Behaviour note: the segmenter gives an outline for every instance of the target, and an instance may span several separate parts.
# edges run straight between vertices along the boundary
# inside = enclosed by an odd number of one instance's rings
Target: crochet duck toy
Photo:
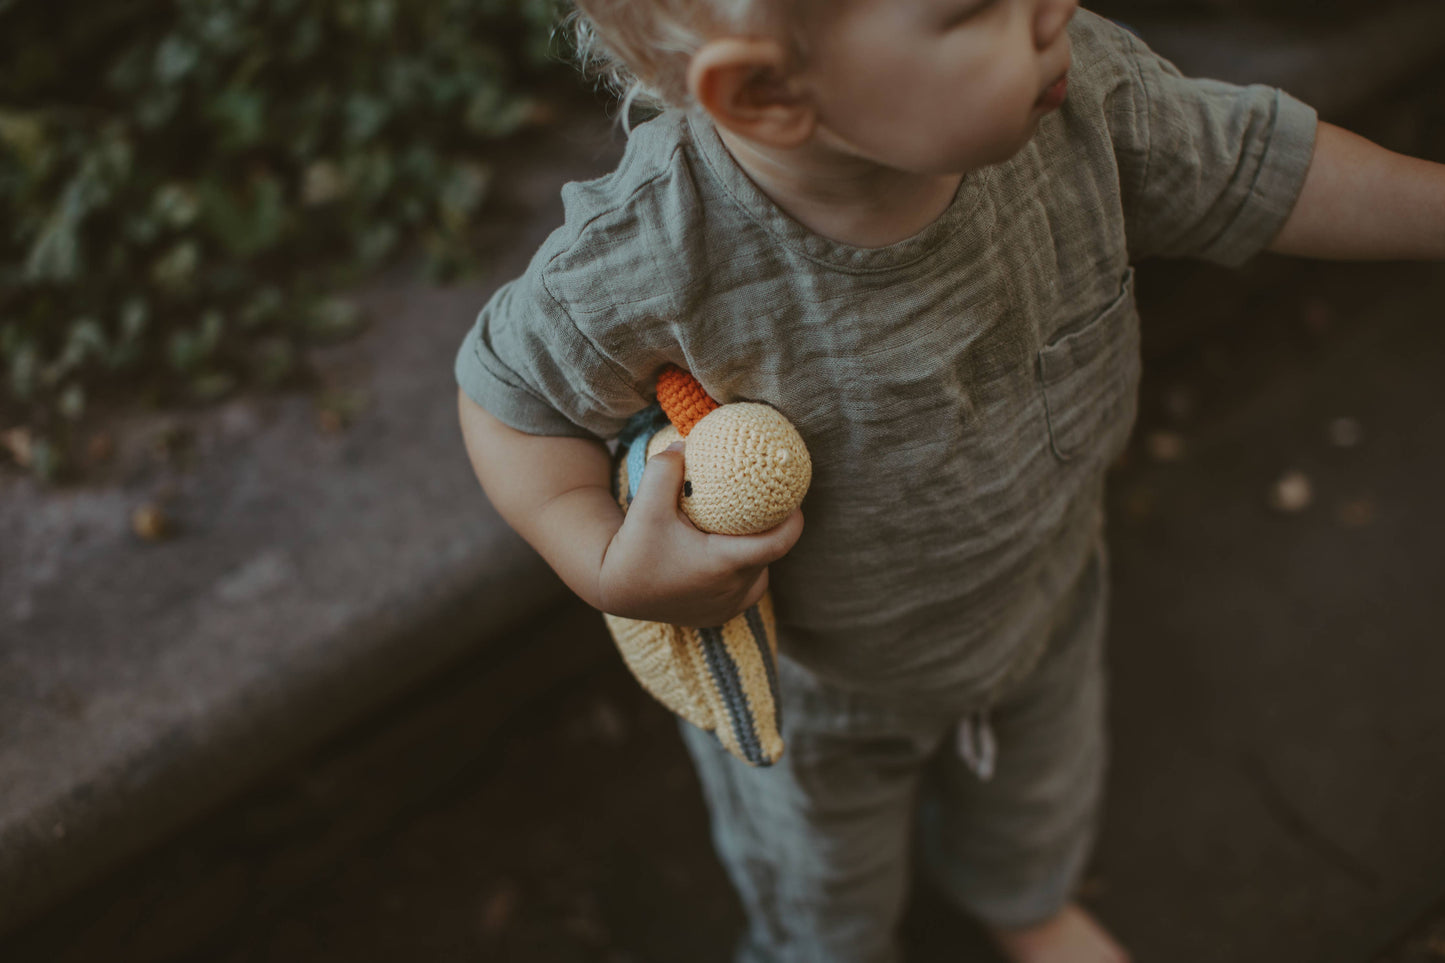
[[[699,530],[734,535],[759,533],[780,524],[800,505],[811,481],[811,460],[799,434],[784,416],[768,405],[746,402],[718,405],[689,373],[671,365],[657,376],[657,404],[633,417],[621,437],[615,460],[614,491],[624,512],[635,494],[648,458],[686,438],[682,510]],[[692,724],[714,733],[726,750],[753,766],[769,766],[783,755],[776,669],[776,629],[770,593],[755,605],[720,627],[690,628],[605,616],[609,629],[630,671],[655,698]]]

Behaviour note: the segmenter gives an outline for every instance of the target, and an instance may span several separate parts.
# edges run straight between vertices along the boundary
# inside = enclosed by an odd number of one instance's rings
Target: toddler
[[[481,484],[498,509],[588,604],[620,616],[689,625],[720,625],[772,587],[779,621],[779,682],[787,752],[776,767],[753,769],[725,754],[708,734],[683,727],[710,809],[715,845],[748,914],[739,960],[865,963],[898,959],[896,931],[914,853],[948,896],[982,922],[1009,959],[1084,963],[1128,958],[1107,932],[1069,897],[1085,864],[1098,815],[1105,760],[1102,652],[1108,580],[1101,511],[1105,468],[1124,446],[1134,418],[1140,354],[1131,262],[1147,256],[1192,256],[1235,265],[1264,249],[1322,257],[1445,257],[1445,167],[1399,156],[1317,120],[1310,108],[1277,90],[1186,79],[1128,32],[1063,0],[578,0],[583,51],[630,94],[664,109],[631,132],[623,161],[608,177],[564,188],[566,218],[521,277],[502,287],[481,312],[456,361],[464,436]],[[757,537],[703,535],[677,509],[685,450],[654,458],[625,520],[610,491],[607,440],[652,399],[654,375],[669,362],[690,370],[717,401],[762,400],[788,416],[810,448],[815,473],[806,512]]]

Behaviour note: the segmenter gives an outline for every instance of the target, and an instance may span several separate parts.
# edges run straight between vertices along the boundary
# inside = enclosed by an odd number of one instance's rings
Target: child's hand
[[[622,525],[607,547],[599,574],[598,589],[602,611],[623,617],[693,627],[721,625],[759,600],[767,587],[767,565],[785,555],[800,537],[803,525],[800,510],[770,531],[748,536],[711,535],[697,530],[677,506],[685,467],[681,453],[671,448],[651,458]]]

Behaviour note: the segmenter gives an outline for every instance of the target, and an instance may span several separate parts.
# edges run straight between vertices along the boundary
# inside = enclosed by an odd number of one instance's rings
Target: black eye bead
[[[690,497],[692,494],[692,484],[690,480],[684,481],[683,492],[684,497]]]

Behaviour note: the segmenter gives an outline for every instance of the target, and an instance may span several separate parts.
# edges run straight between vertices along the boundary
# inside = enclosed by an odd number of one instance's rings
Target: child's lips
[[[1067,95],[1068,76],[1066,72],[1043,92],[1036,102],[1036,106],[1045,110],[1051,110],[1055,109],[1063,104]]]

